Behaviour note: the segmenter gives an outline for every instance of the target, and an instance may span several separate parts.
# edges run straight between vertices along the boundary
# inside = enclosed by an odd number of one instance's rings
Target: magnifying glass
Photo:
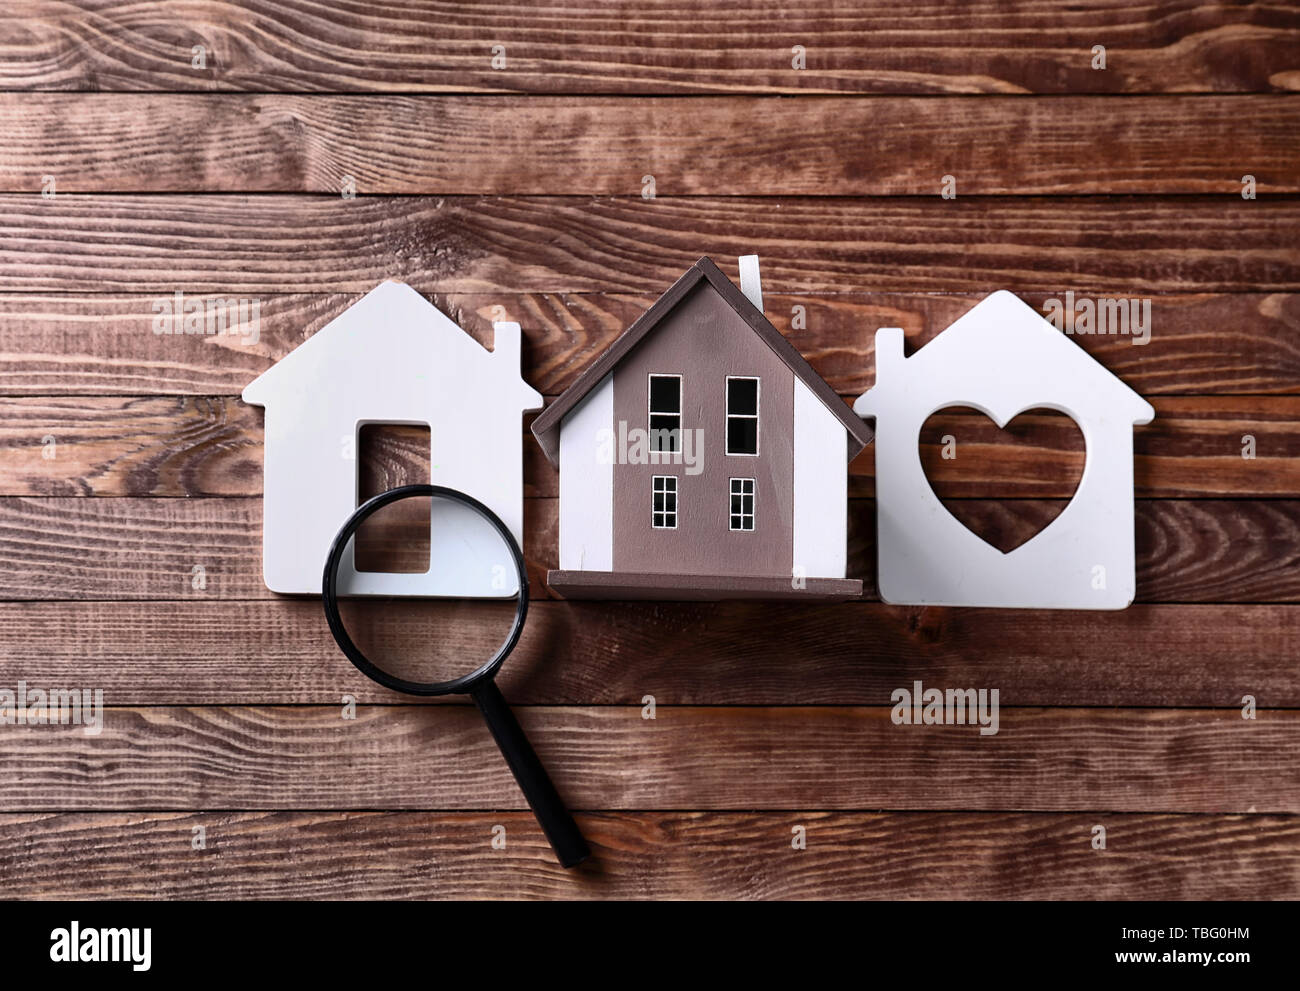
[[[329,628],[342,651],[362,673],[391,690],[418,696],[470,695],[482,715],[561,865],[573,868],[591,854],[577,826],[493,679],[519,640],[528,610],[528,582],[523,555],[511,532],[493,511],[467,494],[448,487],[424,484],[398,487],[369,499],[347,519],[331,544],[323,575],[323,601]],[[397,556],[425,540],[430,550],[406,574],[366,568],[369,557]],[[410,600],[410,596],[455,597],[454,601]],[[359,530],[369,546],[362,549]]]

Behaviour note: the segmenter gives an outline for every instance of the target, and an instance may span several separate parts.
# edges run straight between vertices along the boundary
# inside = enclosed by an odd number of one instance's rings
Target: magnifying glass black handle
[[[492,679],[487,677],[474,686],[470,693],[486,721],[498,745],[560,863],[566,868],[576,866],[590,856],[589,847],[508,705]]]

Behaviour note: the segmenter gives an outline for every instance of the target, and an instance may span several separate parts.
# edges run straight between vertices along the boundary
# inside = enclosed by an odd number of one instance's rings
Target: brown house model
[[[861,594],[861,581],[845,579],[848,464],[872,438],[871,431],[763,315],[757,256],[742,257],[740,290],[706,257],[697,262],[535,421],[532,430],[549,460],[560,468],[559,569],[548,573],[548,584],[565,597],[627,599],[850,598]]]

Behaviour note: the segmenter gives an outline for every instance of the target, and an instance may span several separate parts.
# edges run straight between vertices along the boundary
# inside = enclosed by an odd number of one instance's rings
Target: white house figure
[[[1094,609],[1121,609],[1132,602],[1135,592],[1133,464],[1132,427],[1153,420],[1153,407],[1011,292],[1001,291],[988,296],[912,356],[904,358],[902,328],[879,328],[875,342],[876,382],[854,404],[855,413],[875,419],[879,587],[883,600],[897,604]],[[947,406],[972,406],[1003,427],[1019,413],[1041,406],[1069,414],[1079,425],[1087,447],[1085,467],[1074,497],[1061,514],[1030,540],[1005,554],[969,530],[946,510],[928,483],[918,449],[920,429],[930,415]]]
[[[492,509],[521,542],[523,524],[522,413],[542,407],[544,399],[520,377],[521,332],[518,323],[495,323],[494,349],[489,352],[411,287],[391,280],[377,287],[243,389],[244,402],[265,407],[264,576],[268,588],[281,593],[321,593],[323,565],[336,532],[358,504],[357,440],[361,426],[375,423],[429,426],[431,482],[465,491]],[[506,596],[516,592],[514,563],[500,559],[503,545],[478,517],[460,505],[434,503],[431,523],[436,534],[457,527],[456,541],[439,540],[437,559],[425,574],[356,572],[350,548],[339,570],[339,591],[352,594]],[[440,552],[455,545],[450,557]]]

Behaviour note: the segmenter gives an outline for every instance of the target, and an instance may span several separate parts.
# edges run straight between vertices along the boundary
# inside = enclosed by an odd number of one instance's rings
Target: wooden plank
[[[640,704],[648,693],[661,705],[889,705],[893,691],[920,678],[928,686],[997,686],[1004,705],[1136,706],[1241,708],[1244,694],[1266,707],[1300,707],[1300,685],[1294,675],[1295,657],[1300,655],[1300,606],[1136,605],[1122,612],[946,609],[855,603],[804,606],[779,603],[595,603],[534,601],[522,639],[498,679],[506,696],[519,704]],[[338,704],[344,692],[364,703],[406,701],[356,673],[331,640],[317,599],[238,602],[68,602],[0,604],[0,686],[98,686],[113,705]],[[433,628],[454,651],[468,638],[462,622],[452,622],[443,603],[375,604],[374,614],[417,652]]]
[[[73,398],[0,399],[0,494],[111,496],[154,494],[160,496],[260,496],[263,476],[263,413],[233,397],[155,398],[77,397]]]
[[[0,293],[0,321],[6,345],[0,355],[0,395],[233,395],[358,298],[358,293],[260,295],[257,324],[238,325],[237,334],[175,336],[154,334],[155,305],[175,303],[171,296],[118,293],[77,294]],[[1211,393],[1297,394],[1300,388],[1300,294],[1152,294],[1151,340],[1143,346],[1133,336],[1072,335],[1072,339],[1145,396]],[[925,344],[979,300],[977,294],[841,293],[795,295],[766,292],[766,314],[841,395],[857,396],[874,381],[874,328],[902,325],[912,349]],[[490,342],[493,316],[520,321],[525,332],[525,377],[545,394],[556,395],[656,299],[653,294],[541,294],[435,293],[432,300],[482,342]],[[1050,294],[1024,293],[1023,298],[1041,313]],[[213,296],[195,300],[206,307]]]
[[[625,899],[1126,899],[1138,892],[1151,900],[1294,899],[1300,892],[1300,822],[1293,816],[1222,816],[984,813],[850,813],[801,810],[775,813],[660,812],[580,814],[578,822],[595,854],[577,873],[557,867],[527,813],[176,812],[20,814],[0,816],[0,882],[25,899],[381,899],[612,898]],[[796,824],[806,829],[807,849],[793,851],[790,836]],[[1105,852],[1090,848],[1095,825],[1107,828]],[[489,847],[494,826],[505,826],[506,849]],[[191,850],[195,827],[204,827],[206,851]]]
[[[84,397],[0,398],[0,496],[261,496],[263,413],[232,397]],[[1135,431],[1135,493],[1140,497],[1300,497],[1300,397],[1156,397],[1156,421]],[[1082,436],[1064,414],[1021,414],[1002,432],[988,419],[969,411],[931,416],[919,437],[921,457],[936,493],[946,499],[1019,497],[1070,498],[1083,469]],[[361,465],[385,480],[375,491],[397,484],[393,479],[429,477],[427,433],[420,428],[388,427],[384,446],[373,452],[383,466]],[[526,492],[532,497],[558,496],[558,474],[528,435],[524,447]],[[874,496],[874,456],[869,452],[852,462],[850,492],[855,497]],[[1243,459],[1243,437],[1255,438],[1254,458]]]
[[[888,708],[692,708],[658,707],[655,720],[642,719],[641,707],[520,707],[515,711],[563,796],[578,810],[733,810],[790,809],[1038,811],[1273,813],[1300,812],[1300,710],[1268,710],[1251,722],[1234,710],[1001,709],[997,734],[980,736],[979,726],[894,725]],[[407,809],[525,809],[522,796],[477,710],[471,705],[360,707],[350,721],[335,707],[109,708],[99,735],[87,735],[82,726],[11,726],[0,737],[0,762],[13,770],[0,785],[0,811]]]
[[[261,576],[261,501],[256,499],[48,498],[0,497],[0,542],[10,563],[0,574],[0,600],[66,600],[97,599],[205,600],[273,598]],[[1300,500],[1141,500],[1136,505],[1138,602],[1296,602],[1300,594]],[[1060,512],[1062,500],[965,500],[963,520],[980,532],[999,537],[1037,532]],[[524,548],[534,595],[545,594],[545,570],[556,567],[558,511],[555,499],[526,499]],[[849,504],[848,575],[865,579],[867,598],[874,598],[874,505],[870,500],[852,499]]]
[[[703,255],[716,256],[731,273],[731,259],[750,252],[762,255],[765,285],[774,292],[1037,290],[1060,295],[1066,290],[1145,296],[1152,292],[1274,291],[1300,288],[1300,254],[1293,235],[1300,223],[1300,198],[1102,197],[1080,199],[976,197],[909,199],[770,198],[390,197],[325,198],[276,195],[4,195],[0,197],[0,291],[115,291],[255,294],[275,291],[368,290],[385,278],[399,276],[420,291],[551,292],[628,290],[661,292]]]
[[[641,195],[644,175],[653,175],[657,195],[815,196],[938,195],[944,175],[955,175],[960,195],[1241,193],[1243,173],[1255,176],[1258,194],[1300,192],[1300,164],[1293,137],[1300,129],[1300,102],[1287,96],[1063,98],[985,97],[936,100],[928,97],[676,98],[467,97],[119,94],[0,94],[0,191],[37,192],[48,174],[65,193],[311,192],[339,195],[349,178],[360,194]]]
[[[793,12],[784,4],[714,6],[705,11],[686,0],[460,5],[442,7],[434,18],[419,0],[390,0],[381,10],[312,0],[288,7],[266,0],[246,0],[233,9],[214,0],[196,0],[180,8],[123,6],[108,0],[21,0],[0,25],[0,89],[433,91],[449,90],[563,93],[738,92],[1213,92],[1295,89],[1300,20],[1288,6],[1169,0],[1141,7],[1090,0],[1069,5],[1031,0],[900,6],[882,1],[817,0]],[[1092,69],[1094,44],[1108,47],[1107,68]],[[793,45],[806,48],[805,69],[793,69]],[[192,67],[194,44],[207,48],[202,68]],[[492,67],[495,45],[504,45],[505,65]]]

